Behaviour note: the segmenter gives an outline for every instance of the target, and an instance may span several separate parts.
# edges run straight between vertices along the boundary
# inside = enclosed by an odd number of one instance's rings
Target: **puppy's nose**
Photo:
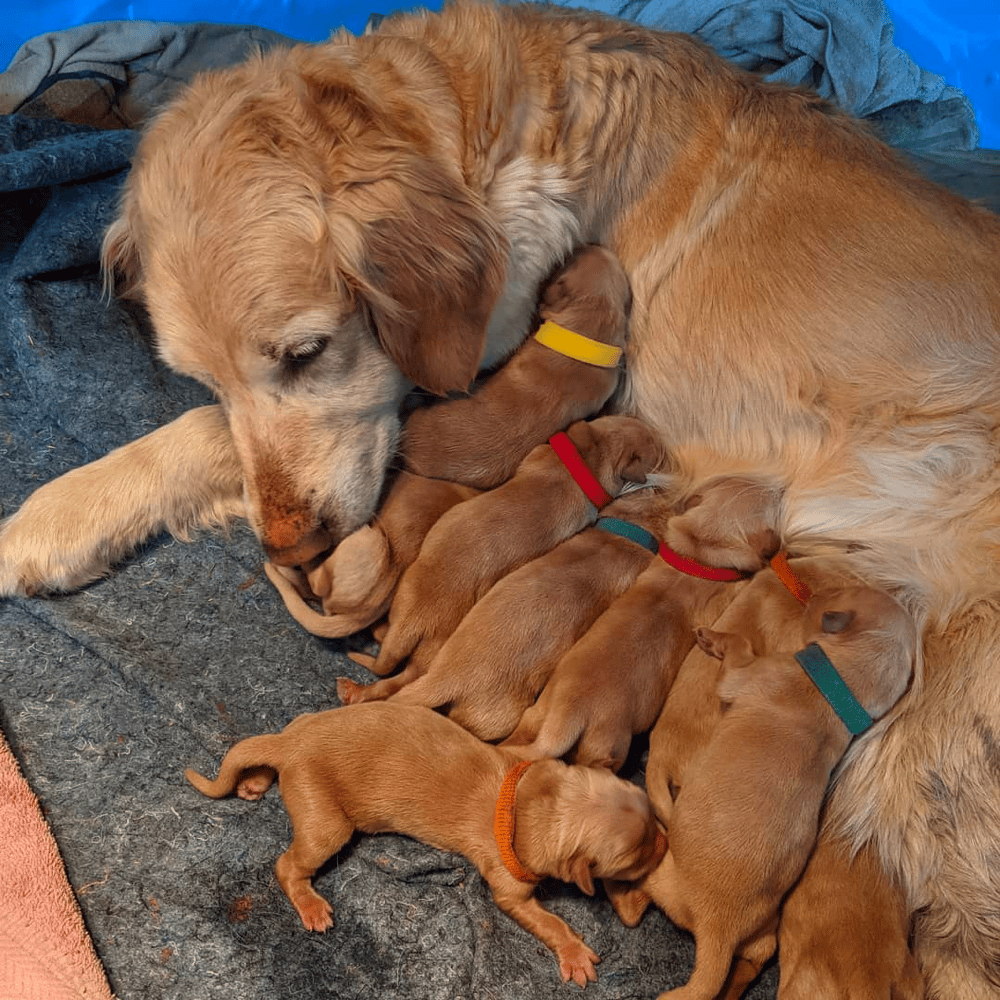
[[[270,561],[281,566],[298,566],[307,563],[331,548],[336,540],[332,531],[324,525],[318,525],[296,539],[291,545],[273,545],[266,539],[262,542],[265,553]]]

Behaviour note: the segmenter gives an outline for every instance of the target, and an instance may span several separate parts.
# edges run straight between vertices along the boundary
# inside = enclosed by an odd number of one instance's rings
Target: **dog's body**
[[[574,763],[619,769],[625,761],[634,736],[648,731],[657,719],[681,662],[694,644],[694,624],[715,619],[740,589],[740,582],[717,582],[690,575],[656,557],[623,594],[615,599],[556,665],[538,700],[528,706],[506,744],[517,746],[526,757],[560,757],[572,750]],[[676,552],[706,566],[722,566],[746,572],[758,571],[775,551],[780,513],[780,491],[740,479],[726,479],[702,488],[696,505],[669,519],[662,534]]]
[[[729,65],[692,40],[581,12],[463,2],[439,14],[391,17],[373,34],[277,51],[200,79],[157,119],[144,137],[105,256],[145,296],[166,362],[215,388],[227,410],[202,412],[34,493],[0,534],[0,593],[79,587],[163,525],[179,532],[243,510],[276,562],[301,564],[370,519],[399,433],[398,404],[413,382],[435,393],[466,388],[476,371],[508,357],[528,331],[538,283],[575,245],[601,241],[619,255],[634,291],[625,386],[617,405],[653,423],[692,479],[759,468],[786,484],[789,540],[799,552],[846,551],[862,578],[908,592],[930,630],[924,691],[889,733],[852,750],[831,804],[833,820],[858,844],[872,839],[920,913],[916,943],[934,995],[960,1000],[982,996],[996,980],[994,943],[1000,935],[1000,877],[990,846],[1000,840],[1000,812],[975,805],[996,796],[991,770],[1000,706],[991,666],[1000,656],[997,595],[1000,379],[1000,220],[918,177],[864,128],[805,93],[772,86]],[[185,459],[195,479],[175,475],[178,452],[204,443],[224,460]]]
[[[502,858],[493,834],[495,808],[506,773],[518,760],[516,754],[483,744],[443,717],[422,709],[378,704],[350,706],[298,717],[279,734],[250,737],[228,752],[214,782],[189,769],[186,777],[204,794],[218,798],[237,791],[242,798],[259,799],[276,777],[295,832],[292,844],[276,863],[277,879],[308,930],[324,931],[333,924],[332,909],[310,884],[319,867],[346,844],[354,832],[398,832],[470,858],[488,883],[498,906],[556,953],[563,978],[584,986],[595,978],[597,957],[561,919],[544,909],[534,897],[534,884],[516,879]],[[592,895],[594,878],[617,873],[624,878],[639,878],[662,859],[665,843],[643,792],[633,784],[555,762],[530,767],[516,788],[513,846],[516,859],[531,872],[575,882]]]
[[[733,960],[758,971],[775,950],[779,903],[801,874],[816,842],[821,807],[831,775],[853,737],[850,730],[790,652],[756,658],[746,636],[698,628],[697,641],[702,650],[723,661],[717,695],[727,707],[707,745],[691,763],[668,820],[669,850],[662,864],[645,879],[645,889],[672,920],[695,933],[697,948],[695,968],[687,985],[662,995],[687,1000],[714,1000],[733,975]],[[802,614],[801,647],[818,642],[858,701],[875,720],[887,713],[904,693],[910,681],[917,653],[917,632],[911,616],[888,593],[857,587],[815,594]]]
[[[596,416],[617,388],[621,375],[621,366],[600,367],[563,354],[529,337],[512,357],[473,394],[417,409],[405,421],[401,452],[407,467],[423,475],[455,481],[483,489],[495,488],[511,477],[526,453],[575,421]],[[593,246],[579,250],[545,287],[539,309],[541,320],[552,322],[602,344],[625,349],[631,297],[628,282],[617,260],[604,248]]]
[[[416,561],[403,573],[389,613],[389,626],[376,659],[355,653],[351,656],[384,677],[409,657],[407,665],[394,681],[401,687],[424,671],[469,610],[498,579],[551,549],[595,520],[598,512],[550,445],[544,443],[531,451],[508,482],[447,512],[429,531]],[[605,417],[573,424],[566,433],[599,482],[612,497],[619,492],[626,481],[642,482],[661,460],[662,450],[647,426],[632,418]]]
[[[433,479],[401,471],[391,485],[375,519],[345,538],[330,555],[307,571],[265,564],[266,573],[282,597],[291,615],[311,633],[328,638],[344,637],[367,627],[382,618],[388,610],[401,575],[416,559],[427,533],[447,510],[481,493],[478,489],[441,479]],[[317,612],[306,602],[311,595],[321,600],[324,614]]]
[[[498,581],[467,613],[419,678],[396,676],[359,690],[344,679],[338,682],[338,693],[343,701],[392,697],[396,703],[447,709],[448,717],[481,739],[496,740],[508,736],[545,683],[555,664],[609,603],[633,582],[655,555],[640,544],[594,526],[576,534]],[[665,529],[677,499],[670,491],[642,491],[618,498],[601,512],[606,516],[629,520],[656,534]]]

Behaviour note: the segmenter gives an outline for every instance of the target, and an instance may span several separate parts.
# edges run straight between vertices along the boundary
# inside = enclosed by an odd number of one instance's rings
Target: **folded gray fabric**
[[[729,59],[746,69],[763,72],[769,80],[813,87],[820,95],[861,118],[875,115],[887,141],[917,149],[973,149],[978,144],[979,134],[972,105],[960,90],[946,84],[944,78],[922,69],[892,41],[894,28],[883,0],[565,0],[564,6],[585,8],[620,16],[651,27],[694,34]],[[897,123],[886,110],[901,105],[902,118]]]

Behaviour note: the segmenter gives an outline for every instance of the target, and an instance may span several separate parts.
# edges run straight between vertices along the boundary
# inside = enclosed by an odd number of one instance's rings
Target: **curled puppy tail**
[[[232,794],[237,788],[247,769],[264,767],[279,771],[282,763],[281,742],[280,734],[266,734],[245,739],[232,747],[223,760],[217,777],[213,780],[208,779],[193,769],[186,769],[184,773],[188,781],[201,793],[212,798],[222,798]]]
[[[326,638],[341,638],[355,633],[369,626],[382,617],[390,604],[388,600],[371,607],[362,608],[350,613],[331,615],[324,615],[312,608],[302,597],[292,582],[269,563],[265,563],[265,573],[282,598],[287,609],[296,622],[312,634]]]

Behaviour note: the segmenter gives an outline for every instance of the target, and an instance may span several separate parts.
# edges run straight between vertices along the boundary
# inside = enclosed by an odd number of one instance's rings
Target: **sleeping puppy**
[[[554,665],[611,601],[624,591],[656,555],[648,548],[615,532],[596,527],[584,530],[499,580],[468,612],[428,668],[427,675],[416,679],[417,670],[406,671],[363,688],[347,678],[338,679],[337,691],[344,703],[388,698],[414,682],[402,702],[433,707],[449,704],[448,716],[481,739],[494,740],[510,734],[525,707],[533,701]],[[605,508],[599,525],[614,517],[637,524],[655,535],[661,534],[676,508],[676,492],[667,490],[641,490],[619,498]]]
[[[631,299],[629,283],[616,256],[601,246],[588,246],[578,251],[545,287],[539,311],[542,319],[572,332],[549,346],[530,336],[508,362],[470,395],[450,399],[413,411],[405,421],[401,452],[407,468],[422,475],[459,482],[482,489],[494,488],[510,478],[527,452],[573,422],[597,415],[618,386],[621,372],[618,356],[625,346]],[[584,341],[582,353],[573,334],[619,350],[603,351]],[[552,328],[544,324],[538,335],[545,338]]]
[[[389,613],[389,626],[376,659],[354,652],[351,657],[384,677],[409,656],[407,680],[425,669],[474,603],[500,578],[596,521],[597,510],[549,443],[531,450],[509,482],[446,512],[428,533],[417,559],[403,574]],[[590,422],[581,421],[571,425],[566,434],[607,495],[615,496],[626,482],[642,483],[661,461],[663,448],[645,423],[628,417],[603,417]]]
[[[573,750],[573,761],[579,764],[619,769],[626,759],[634,735],[647,732],[657,719],[682,661],[694,644],[693,628],[696,621],[715,620],[743,584],[705,579],[655,558],[627,591],[615,600],[558,663],[537,701],[528,706],[506,744],[517,745],[526,758],[560,757]],[[727,477],[706,484],[686,511],[669,519],[665,535],[674,551],[707,567],[730,567],[750,574],[762,568],[777,549],[782,491],[772,486],[739,477]]]
[[[730,978],[735,956],[743,967],[759,968],[774,951],[780,901],[802,873],[816,840],[820,813],[830,777],[855,734],[891,709],[908,687],[917,654],[917,632],[912,617],[888,593],[865,586],[816,593],[804,609],[801,639],[804,650],[756,658],[746,636],[698,628],[698,646],[723,663],[717,697],[727,706],[708,744],[692,763],[668,821],[669,850],[662,864],[644,880],[645,889],[673,922],[693,932],[697,947],[696,965],[688,984],[661,995],[686,1000],[714,1000]],[[806,655],[821,649],[859,703],[858,720],[842,704],[844,695],[824,680],[826,696],[807,671]]]
[[[879,862],[874,845],[868,844],[855,853],[846,841],[826,836],[821,837],[798,883],[783,903],[778,932],[778,951],[781,968],[779,1000],[818,1000],[829,995],[823,987],[836,983],[839,998],[883,997],[887,1000],[924,1000],[925,990],[921,973],[909,944],[911,925],[908,903],[899,880],[889,876]]]
[[[378,621],[388,610],[401,575],[416,560],[425,536],[441,516],[455,505],[479,495],[480,490],[452,482],[428,478],[403,471],[395,479],[373,522],[352,533],[326,557],[302,571],[265,562],[265,572],[282,597],[287,609],[296,621],[311,633],[328,639],[350,635]],[[315,597],[322,601],[323,614],[317,612],[307,602]]]
[[[308,930],[324,931],[333,924],[332,909],[310,884],[319,867],[342,848],[356,830],[367,833],[397,832],[470,858],[489,885],[498,906],[556,953],[562,978],[584,986],[597,978],[594,964],[600,960],[571,928],[534,899],[534,884],[546,875],[576,883],[586,894],[593,894],[595,877],[639,878],[662,860],[666,844],[642,789],[609,774],[547,760],[521,769],[517,754],[484,744],[442,716],[424,709],[382,704],[350,706],[297,717],[283,732],[244,739],[229,751],[214,782],[189,769],[185,776],[201,792],[216,799],[237,792],[243,799],[259,799],[278,776],[280,791],[294,829],[292,844],[276,863],[277,879]]]

